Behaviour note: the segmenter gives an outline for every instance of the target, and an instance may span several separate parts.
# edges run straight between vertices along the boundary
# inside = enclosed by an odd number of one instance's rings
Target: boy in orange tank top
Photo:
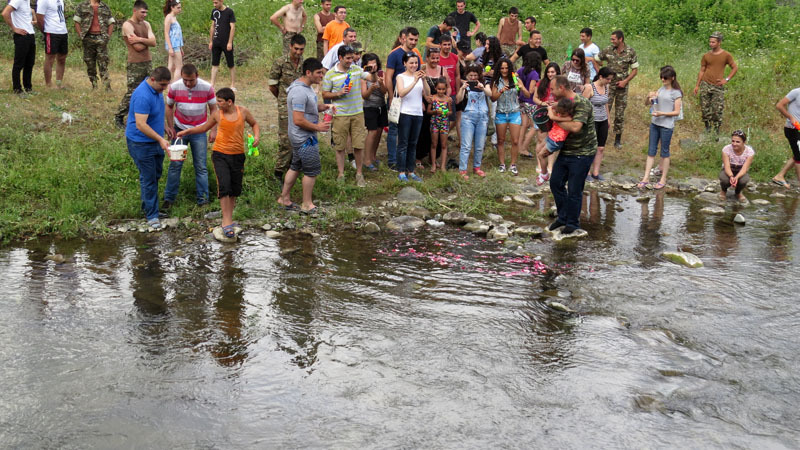
[[[218,111],[210,115],[208,121],[200,126],[184,130],[178,133],[178,137],[206,132],[218,125],[217,137],[213,147],[212,157],[218,188],[218,196],[222,213],[222,230],[227,238],[236,238],[235,228],[237,224],[232,219],[237,197],[241,195],[245,157],[244,130],[244,123],[249,124],[252,129],[254,137],[253,147],[258,147],[260,136],[260,129],[251,112],[246,108],[235,105],[235,93],[229,88],[221,88],[216,93]]]

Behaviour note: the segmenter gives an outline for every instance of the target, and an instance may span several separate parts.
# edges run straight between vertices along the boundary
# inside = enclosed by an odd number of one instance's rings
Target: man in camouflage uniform
[[[116,125],[122,129],[126,128],[130,99],[133,92],[145,78],[149,77],[152,70],[152,59],[148,48],[156,46],[156,39],[150,24],[145,20],[148,12],[147,4],[142,0],[138,0],[134,3],[132,17],[122,24],[122,35],[128,51],[127,60],[127,91],[121,101],[115,117]]]
[[[291,38],[289,53],[276,59],[273,64],[270,73],[268,83],[270,90],[277,100],[278,106],[278,136],[279,140],[278,153],[276,158],[274,175],[279,182],[283,182],[283,176],[290,167],[292,156],[292,149],[288,137],[288,129],[289,123],[287,105],[287,95],[286,90],[294,81],[302,76],[303,54],[306,45],[306,41],[303,35],[297,34]]]
[[[75,29],[83,44],[83,59],[87,67],[87,73],[94,89],[97,87],[97,68],[100,74],[107,91],[111,90],[108,68],[109,60],[107,46],[114,28],[115,20],[109,7],[100,0],[87,0],[77,5],[74,17]]]
[[[614,112],[614,123],[613,130],[616,136],[614,146],[621,149],[621,136],[624,124],[624,114],[627,106],[628,84],[638,74],[638,58],[634,49],[626,45],[624,41],[624,33],[620,30],[615,30],[610,37],[611,45],[600,52],[595,60],[602,65],[602,61],[606,62],[610,70],[615,74],[609,90],[609,110],[613,104]]]
[[[739,69],[731,54],[721,48],[722,34],[714,31],[709,38],[709,44],[710,50],[701,58],[701,68],[694,91],[695,96],[699,91],[702,116],[705,126],[706,132],[710,132],[712,127],[718,135],[724,107],[724,96],[725,86]],[[727,77],[724,74],[726,66],[730,66],[731,70]]]

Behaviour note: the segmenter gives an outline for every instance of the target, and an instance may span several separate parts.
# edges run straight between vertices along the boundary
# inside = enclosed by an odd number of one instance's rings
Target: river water
[[[331,448],[540,448],[546,445],[562,448],[795,448],[800,445],[799,266],[797,198],[780,199],[767,207],[746,207],[747,226],[733,226],[730,214],[709,218],[687,199],[658,196],[645,205],[623,195],[613,204],[591,193],[582,223],[590,236],[577,242],[536,241],[526,247],[542,259],[527,257],[453,227],[367,238],[351,231],[320,238],[298,235],[272,240],[253,230],[233,246],[200,240],[187,245],[178,234],[131,234],[103,241],[38,241],[0,250],[0,447],[9,448]],[[665,250],[691,251],[704,261],[705,268],[689,270],[658,257]],[[571,315],[547,305],[555,300],[579,312]],[[55,252],[68,259],[60,265],[44,258]]]

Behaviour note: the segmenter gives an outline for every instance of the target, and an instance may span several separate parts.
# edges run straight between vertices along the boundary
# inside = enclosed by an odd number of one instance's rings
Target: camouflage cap
[[[710,38],[714,38],[718,40],[720,43],[723,39],[723,36],[721,32],[716,31],[712,33],[711,32]]]
[[[356,53],[362,53],[363,51],[363,46],[361,42],[355,41],[350,46],[354,49]]]

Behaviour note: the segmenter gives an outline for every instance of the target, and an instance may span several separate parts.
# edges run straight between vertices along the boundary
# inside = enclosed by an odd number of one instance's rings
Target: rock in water
[[[487,238],[493,240],[503,240],[509,237],[510,233],[507,227],[501,225],[491,229],[487,234]]]
[[[45,260],[53,261],[56,264],[63,264],[66,260],[66,258],[61,254],[54,254],[50,255],[46,255]]]
[[[778,192],[773,192],[775,193],[770,194],[770,197],[777,198],[786,198],[786,195],[782,193]]]
[[[397,201],[403,203],[415,203],[423,201],[425,199],[424,195],[411,186],[405,186],[397,195]]]
[[[576,311],[559,302],[556,302],[552,301],[547,303],[547,306],[554,309],[567,313],[575,313]]]
[[[535,202],[532,201],[528,196],[521,194],[517,194],[513,196],[513,202],[532,207],[535,206]]]
[[[735,223],[744,225],[746,221],[744,216],[741,214],[736,214],[733,219],[734,224]]]
[[[265,231],[270,231],[272,229],[272,225],[270,223],[266,223],[260,228]]]
[[[544,231],[541,227],[529,225],[526,225],[521,227],[516,228],[514,232],[515,235],[528,236],[535,238],[539,238],[543,235]]]
[[[770,201],[763,199],[755,199],[751,201],[752,204],[760,206],[765,206],[770,204]]]
[[[376,223],[372,222],[367,222],[362,228],[365,233],[372,234],[380,233],[381,229],[380,228]]]
[[[584,237],[588,235],[588,231],[581,229],[577,229],[571,233],[567,234],[562,233],[563,227],[557,229],[551,233],[551,239],[555,241],[561,241],[565,239],[575,239]]]
[[[705,207],[701,209],[700,210],[701,213],[712,215],[723,215],[725,212],[724,208],[716,206],[708,206],[710,207]]]
[[[266,233],[266,237],[273,239],[275,239],[281,236],[281,233],[277,231],[273,230],[268,230]]]
[[[169,218],[167,218],[160,221],[163,228],[176,228],[179,223],[179,218],[173,217]]]
[[[445,224],[444,222],[433,220],[435,219],[430,219],[425,222],[430,226],[436,228],[444,226]]]
[[[492,222],[498,223],[503,221],[504,220],[502,216],[497,214],[489,213],[487,216],[488,220]]]
[[[413,206],[408,210],[408,214],[425,220],[430,219],[432,216],[431,212],[427,209],[423,207],[419,206]]]
[[[386,224],[386,228],[393,231],[405,232],[414,231],[424,226],[426,222],[421,219],[413,216],[400,216],[392,219]]]
[[[636,196],[636,201],[640,203],[646,203],[650,201],[651,197],[648,195],[641,195],[637,197]]]
[[[684,265],[691,268],[698,268],[703,267],[703,263],[696,255],[686,252],[664,252],[660,255],[663,257],[674,263]]]
[[[463,212],[455,211],[450,211],[443,216],[442,219],[445,223],[456,225],[462,225],[468,222],[467,216]]]
[[[238,236],[238,231],[235,236],[231,238],[226,237],[223,231],[221,226],[218,226],[213,229],[212,233],[215,239],[221,242],[226,243],[236,243]]]
[[[694,199],[701,202],[706,203],[717,205],[721,205],[726,202],[720,199],[717,193],[711,192],[702,192],[694,197]]]
[[[472,232],[478,234],[484,234],[488,232],[490,228],[489,225],[482,222],[476,221],[477,222],[472,222],[465,224],[462,228],[463,230]]]

